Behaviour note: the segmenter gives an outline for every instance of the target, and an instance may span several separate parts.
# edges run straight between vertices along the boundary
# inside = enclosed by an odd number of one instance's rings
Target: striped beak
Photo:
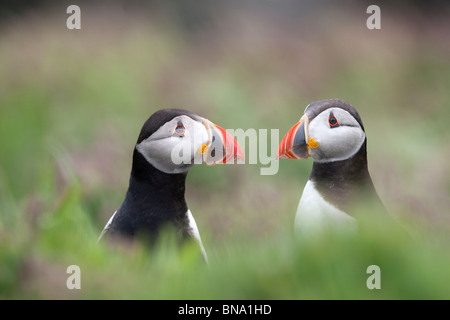
[[[309,156],[309,148],[317,148],[318,144],[315,140],[309,137],[309,132],[308,128],[309,124],[309,118],[305,115],[303,115],[298,123],[293,126],[287,133],[282,140],[279,146],[277,154],[277,159],[307,159]]]
[[[197,152],[203,154],[203,162],[207,165],[213,165],[227,163],[234,163],[240,160],[244,160],[244,155],[240,146],[231,134],[224,129],[208,120],[204,118],[203,123],[207,130],[208,134],[208,144],[203,144]]]

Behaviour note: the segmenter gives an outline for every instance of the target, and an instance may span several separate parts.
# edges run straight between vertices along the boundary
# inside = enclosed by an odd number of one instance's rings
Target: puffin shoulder
[[[108,221],[101,233],[97,240],[98,241],[100,241],[104,235],[108,232],[111,226],[117,212],[117,209]]]
[[[202,254],[206,262],[208,262],[207,255],[202,243],[199,231],[197,225],[193,216],[190,210],[188,209],[186,213],[188,219],[189,225],[189,227],[188,232],[191,237],[195,239],[195,240],[199,245],[201,249]]]

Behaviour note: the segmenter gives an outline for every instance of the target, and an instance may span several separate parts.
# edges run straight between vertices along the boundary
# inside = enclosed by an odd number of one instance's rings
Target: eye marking
[[[174,134],[179,135],[181,136],[185,134],[185,128],[181,120],[179,122],[178,120],[177,127],[175,129]]]
[[[334,116],[333,112],[331,112],[329,117],[328,120],[330,127],[330,128],[334,128],[339,127],[339,123],[335,116]]]

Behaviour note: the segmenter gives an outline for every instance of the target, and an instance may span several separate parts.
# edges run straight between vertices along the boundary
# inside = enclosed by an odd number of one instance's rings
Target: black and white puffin
[[[292,127],[284,137],[279,146],[277,156],[281,159],[306,159],[311,156],[314,160],[311,173],[302,194],[297,210],[295,220],[295,231],[301,234],[313,234],[327,227],[348,231],[356,231],[357,225],[354,211],[355,203],[360,204],[364,201],[371,209],[386,213],[385,209],[375,189],[368,170],[367,155],[367,139],[361,118],[353,106],[344,100],[336,99],[330,99],[313,102],[307,106],[299,122]]]
[[[187,205],[185,198],[185,183],[188,170],[195,165],[203,163],[210,165],[225,163],[244,158],[241,148],[233,137],[222,128],[208,120],[188,111],[179,109],[163,109],[156,112],[144,123],[134,149],[129,185],[124,201],[107,223],[99,237],[120,235],[130,238],[141,235],[152,241],[156,239],[162,227],[170,226],[174,228],[179,239],[183,240],[191,238],[198,242],[205,260],[207,258],[196,223]]]

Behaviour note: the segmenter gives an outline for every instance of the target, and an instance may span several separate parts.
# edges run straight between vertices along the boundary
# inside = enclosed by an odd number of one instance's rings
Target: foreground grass
[[[289,232],[278,233],[261,240],[241,239],[209,247],[209,265],[204,263],[195,246],[188,245],[180,250],[176,249],[169,237],[165,237],[156,248],[151,250],[138,244],[118,248],[96,242],[97,231],[83,206],[79,184],[74,183],[66,192],[59,206],[54,211],[43,214],[34,230],[22,230],[17,223],[15,228],[8,230],[2,224],[0,248],[0,298],[110,299],[384,299],[450,299],[448,284],[450,280],[450,253],[442,240],[432,242],[420,236],[411,237],[400,234],[385,221],[363,221],[360,234],[355,237],[328,235],[312,242],[298,239]],[[66,272],[68,265],[78,265],[81,270],[81,290],[67,290],[66,281],[69,276]],[[378,265],[381,271],[381,290],[369,290],[366,285],[369,265]]]

